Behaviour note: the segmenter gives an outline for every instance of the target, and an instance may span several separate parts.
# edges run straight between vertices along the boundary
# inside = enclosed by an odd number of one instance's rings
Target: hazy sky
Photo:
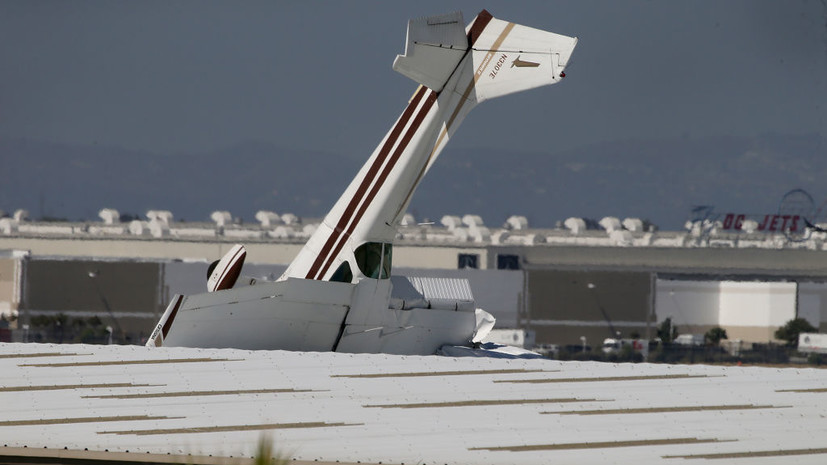
[[[249,140],[271,141],[285,147],[316,149],[365,159],[404,107],[416,84],[390,69],[395,55],[403,52],[407,18],[462,10],[468,23],[483,6],[499,18],[580,38],[564,83],[485,103],[473,112],[450,146],[509,148],[549,151],[620,139],[692,136],[827,132],[827,1],[754,1],[501,1],[313,2],[27,1],[0,0],[0,136],[82,144],[101,144],[147,150],[161,154],[218,149]]]

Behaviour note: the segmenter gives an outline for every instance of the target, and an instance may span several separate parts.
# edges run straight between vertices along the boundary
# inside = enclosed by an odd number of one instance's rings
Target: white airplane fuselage
[[[467,28],[463,28],[461,13],[410,20],[406,54],[396,58],[393,68],[421,83],[399,118],[279,280],[173,299],[147,345],[218,347],[411,354],[432,354],[442,345],[465,344],[480,336],[480,330],[494,319],[469,303],[467,296],[457,296],[453,305],[449,294],[432,300],[422,288],[422,308],[392,304],[394,287],[391,282],[392,248],[398,225],[409,204],[416,187],[472,108],[487,99],[560,81],[577,39],[500,21],[483,10]]]

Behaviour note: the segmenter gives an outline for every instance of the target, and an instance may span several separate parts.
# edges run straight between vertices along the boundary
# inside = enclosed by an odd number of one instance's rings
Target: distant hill
[[[447,147],[414,196],[411,207],[417,218],[438,220],[443,214],[480,214],[488,225],[499,226],[510,214],[525,214],[533,225],[548,227],[572,215],[599,219],[605,216],[646,218],[664,229],[681,228],[693,205],[715,205],[715,210],[762,214],[775,212],[784,193],[796,187],[809,191],[819,205],[827,196],[827,140],[814,136],[767,135],[755,138],[680,138],[654,141],[636,140],[598,143],[574,150],[557,152],[549,140],[549,153],[505,152]],[[0,209],[10,212],[26,207],[34,218],[43,216],[72,219],[97,219],[97,213],[103,206],[118,209],[121,213],[142,214],[149,209],[169,209],[178,220],[205,221],[212,210],[225,209],[252,222],[256,211],[262,209],[308,217],[324,216],[368,156],[360,160],[333,154],[282,149],[271,144],[251,142],[209,153],[182,155],[160,155],[111,147],[62,145],[26,140],[0,140]]]

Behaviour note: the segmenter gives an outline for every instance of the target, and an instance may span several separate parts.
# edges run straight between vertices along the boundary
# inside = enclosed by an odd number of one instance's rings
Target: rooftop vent
[[[619,246],[628,246],[633,244],[633,239],[632,235],[630,231],[620,230],[614,230],[609,232],[609,236],[614,243]]]
[[[28,210],[23,209],[19,209],[15,211],[13,215],[13,219],[18,222],[28,221],[30,219]]]
[[[513,215],[508,218],[505,223],[504,228],[514,230],[523,230],[529,227],[527,218],[525,216],[521,216]]]
[[[216,226],[221,227],[228,225],[232,223],[232,216],[229,211],[213,211],[210,217],[216,224]]]
[[[576,235],[586,231],[586,222],[582,218],[570,217],[564,221],[564,226],[574,234]]]
[[[281,216],[281,218],[282,222],[287,225],[290,225],[297,224],[301,223],[301,219],[296,215],[291,213],[286,213]]]
[[[615,217],[605,217],[599,221],[599,225],[608,232],[618,231],[622,229],[620,220]]]
[[[506,243],[511,236],[509,232],[504,230],[501,230],[496,232],[491,236],[491,240],[493,244],[497,245],[501,245]]]
[[[756,220],[748,219],[742,222],[741,229],[748,234],[751,234],[758,230],[758,223]]]
[[[453,230],[457,228],[462,227],[462,222],[459,216],[450,215],[446,215],[441,218],[440,223],[444,226],[449,230]]]
[[[541,244],[546,242],[546,237],[542,235],[538,234],[527,234],[522,236],[523,244],[531,246]]]
[[[643,232],[644,228],[644,225],[642,220],[638,218],[627,218],[623,220],[622,224],[625,229],[632,232]]]
[[[151,210],[146,212],[146,217],[151,223],[153,220],[166,225],[169,226],[173,219],[173,216],[171,212],[167,210]]]
[[[113,209],[103,208],[105,209],[100,210],[98,214],[104,223],[104,224],[111,225],[118,223],[120,223],[120,215],[117,210]]]
[[[462,217],[462,223],[473,229],[474,228],[483,227],[484,223],[482,219],[479,215],[473,215],[467,214]]]
[[[130,234],[135,235],[143,235],[149,225],[145,222],[140,220],[134,220],[129,223],[128,229]]]
[[[282,223],[281,217],[277,214],[271,211],[259,210],[255,215],[256,220],[260,222],[262,227],[269,227],[277,225]]]
[[[150,221],[148,227],[151,235],[156,238],[164,237],[169,235],[170,229],[168,223],[167,223],[157,218]]]
[[[9,235],[18,231],[18,223],[10,218],[0,218],[0,233],[3,234]]]

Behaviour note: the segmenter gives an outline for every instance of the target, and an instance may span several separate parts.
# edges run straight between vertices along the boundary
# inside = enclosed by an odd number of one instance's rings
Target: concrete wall
[[[98,259],[117,259],[132,260],[136,259],[161,261],[179,259],[191,261],[198,260],[213,260],[221,258],[235,243],[228,241],[217,241],[213,242],[203,241],[135,239],[72,239],[50,238],[5,238],[0,235],[0,249],[17,250],[29,250],[33,256],[70,257],[66,259],[84,259],[81,257],[94,257]],[[288,264],[296,255],[304,243],[281,243],[259,242],[244,244],[248,251],[248,262],[258,263]]]
[[[422,246],[406,246],[395,244],[393,251],[393,263],[395,268],[405,267],[406,268],[437,269],[454,270],[458,268],[458,258],[459,254],[479,254],[478,269],[487,269],[489,265],[486,248],[472,248],[472,244],[469,244],[469,248]]]

